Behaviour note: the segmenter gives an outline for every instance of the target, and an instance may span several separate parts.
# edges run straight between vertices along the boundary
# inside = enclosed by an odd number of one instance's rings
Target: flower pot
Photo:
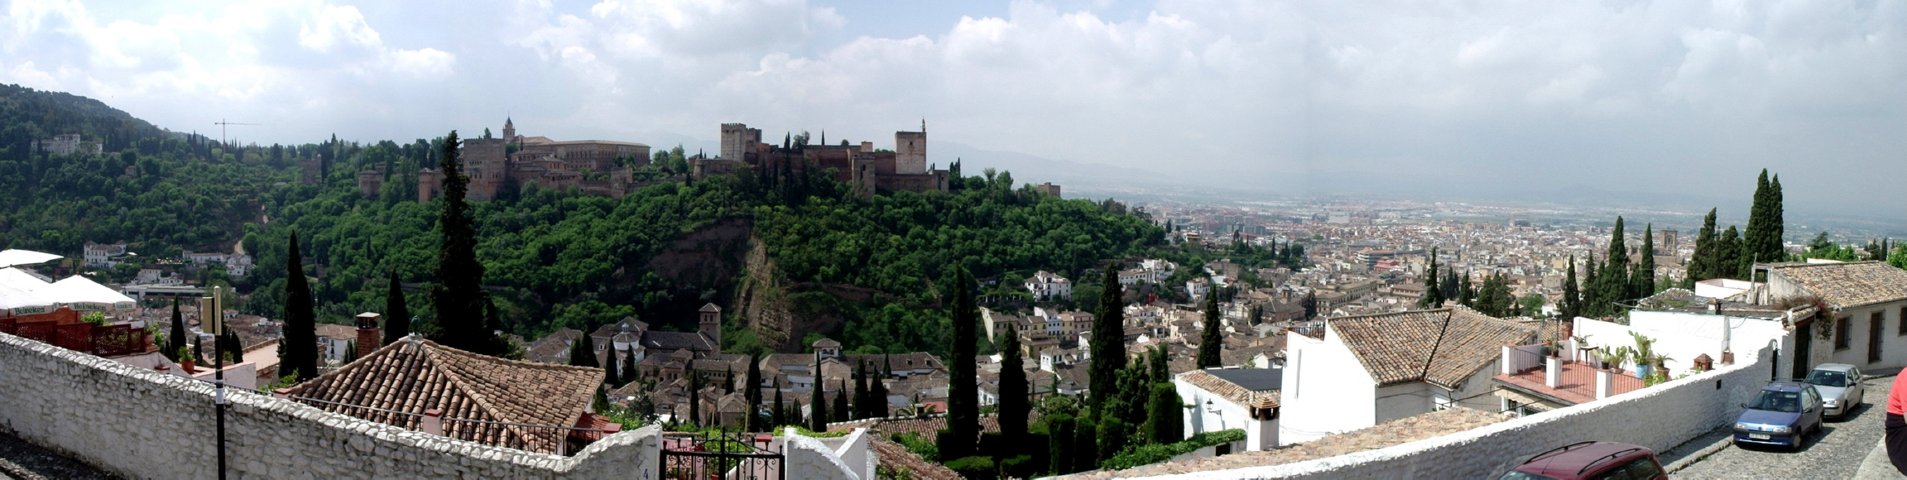
[[[1639,379],[1646,379],[1650,375],[1652,368],[1650,365],[1643,364],[1636,365],[1635,377]]]

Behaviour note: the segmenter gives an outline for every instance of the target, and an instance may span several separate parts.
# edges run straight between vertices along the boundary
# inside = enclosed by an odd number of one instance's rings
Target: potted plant
[[[181,346],[176,353],[178,361],[185,373],[190,374],[194,373],[195,358],[191,356],[190,352],[186,347]]]
[[[1648,378],[1657,356],[1652,349],[1654,339],[1631,331],[1635,344],[1631,358],[1635,361],[1637,378]]]
[[[1605,348],[1597,354],[1598,360],[1602,363],[1601,368],[1615,372],[1619,372],[1623,361],[1631,355],[1633,350],[1626,346],[1618,347]]]

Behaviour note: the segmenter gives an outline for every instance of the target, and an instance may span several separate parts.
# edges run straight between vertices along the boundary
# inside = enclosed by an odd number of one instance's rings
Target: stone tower
[[[895,173],[903,175],[926,174],[927,141],[924,118],[921,125],[921,131],[917,132],[898,131],[895,135],[896,140]]]
[[[721,309],[712,303],[707,303],[698,311],[699,319],[699,332],[710,340],[713,347],[713,355],[720,355],[722,346],[721,321]]]
[[[517,143],[515,131],[511,117],[506,117],[506,121],[502,129],[503,135],[503,139],[506,144]]]

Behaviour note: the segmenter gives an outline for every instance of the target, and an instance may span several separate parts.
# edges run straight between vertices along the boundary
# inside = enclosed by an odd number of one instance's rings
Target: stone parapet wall
[[[783,445],[783,467],[786,479],[836,480],[861,480],[862,476],[842,460],[833,449],[816,439],[799,435],[795,429],[789,428],[784,430]]]
[[[1587,440],[1624,442],[1644,446],[1662,452],[1734,421],[1741,411],[1741,404],[1751,399],[1771,378],[1771,352],[1765,348],[1742,363],[1595,402],[1519,418],[1468,431],[1385,448],[1289,464],[1149,477],[1163,479],[1272,479],[1394,478],[1398,479],[1495,478],[1531,456],[1556,447]]]
[[[213,478],[217,476],[216,414],[212,384],[163,374],[5,334],[0,334],[0,426],[27,440],[126,478]],[[610,436],[567,458],[461,441],[331,413],[286,400],[228,388],[229,407],[225,416],[227,474],[233,479],[258,478],[657,478],[659,430],[652,426]]]

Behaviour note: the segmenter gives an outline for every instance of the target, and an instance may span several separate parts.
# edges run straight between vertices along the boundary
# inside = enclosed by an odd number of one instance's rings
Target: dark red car
[[[1549,450],[1533,456],[1500,478],[1502,480],[1581,480],[1668,479],[1653,450],[1644,447],[1623,443],[1609,442],[1585,441]]]

